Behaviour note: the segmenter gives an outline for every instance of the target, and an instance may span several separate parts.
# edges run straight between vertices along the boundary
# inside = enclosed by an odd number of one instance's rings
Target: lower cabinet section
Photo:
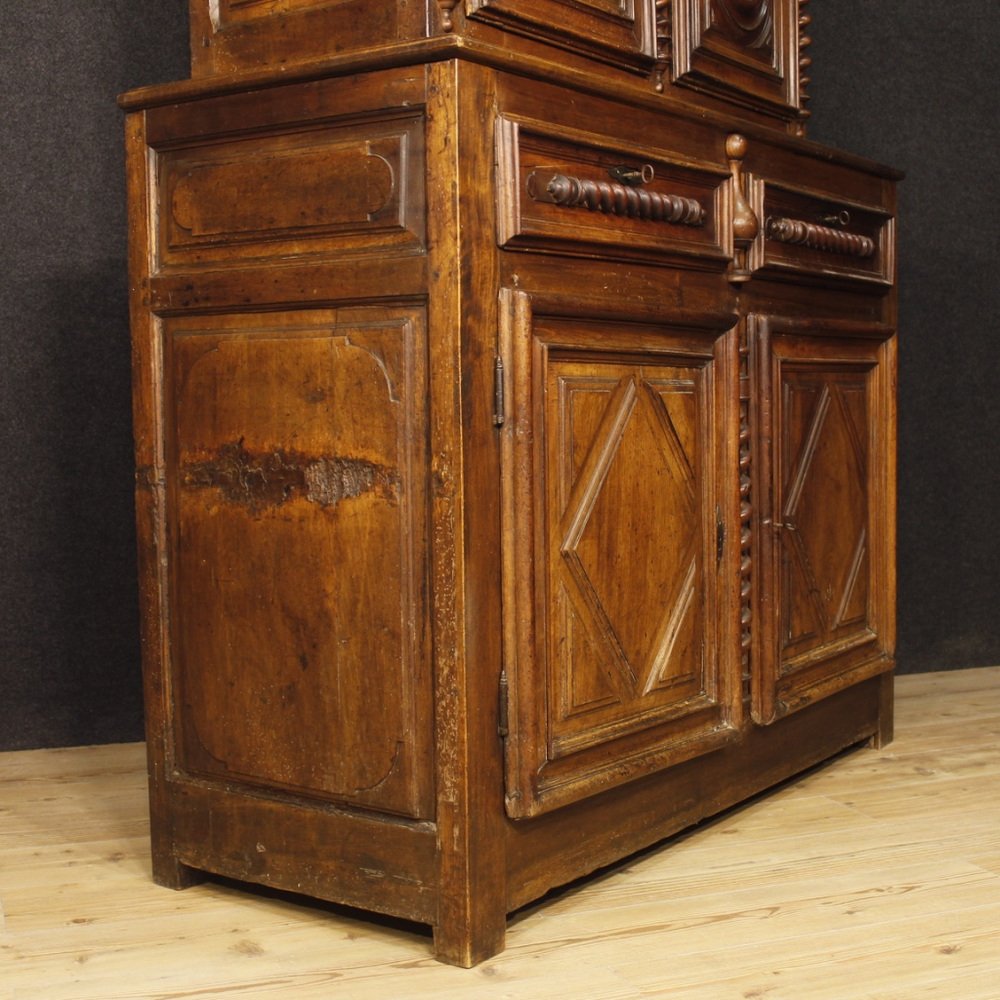
[[[503,949],[506,914],[562,884],[665,838],[857,743],[890,738],[894,623],[895,308],[892,174],[794,139],[601,86],[519,72],[499,46],[476,60],[408,50],[309,76],[189,88],[133,113],[129,121],[137,514],[155,879],[180,889],[207,871],[429,923],[441,960],[468,967]],[[434,11],[490,31],[573,10],[572,52],[591,51],[605,22],[650,54],[653,6],[614,2],[482,0]],[[721,60],[692,60],[692,87],[726,90],[728,52],[743,34],[725,20],[704,25],[695,49],[720,41]],[[250,44],[267,7],[233,1],[219,6],[221,45]],[[317,23],[342,23],[352,3],[315,5]],[[757,64],[787,41],[778,31]]]

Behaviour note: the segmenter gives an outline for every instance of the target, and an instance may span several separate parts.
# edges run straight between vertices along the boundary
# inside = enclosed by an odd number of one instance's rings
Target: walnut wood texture
[[[858,741],[886,742],[892,734],[895,311],[893,172],[783,134],[796,119],[790,4],[494,1],[389,5],[313,0],[227,0],[191,19],[206,44],[194,82],[130,95],[128,133],[137,485],[154,879],[180,889],[208,871],[429,923],[440,960],[469,967],[503,949],[507,913],[557,886],[737,802]],[[782,238],[767,219],[794,219],[871,243],[869,256]],[[656,94],[653,79],[701,24],[690,76]]]

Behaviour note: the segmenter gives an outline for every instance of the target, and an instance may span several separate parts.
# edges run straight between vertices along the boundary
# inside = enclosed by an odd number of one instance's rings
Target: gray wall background
[[[130,87],[187,76],[187,0],[103,0],[93,3],[0,0],[0,94],[0,256],[0,749],[126,741],[142,738],[133,523],[121,116],[114,97]],[[1000,468],[997,339],[997,119],[997,9],[989,0],[813,0],[812,137],[899,166],[908,172],[901,199],[901,309],[899,609],[899,659],[902,672],[1000,663]]]

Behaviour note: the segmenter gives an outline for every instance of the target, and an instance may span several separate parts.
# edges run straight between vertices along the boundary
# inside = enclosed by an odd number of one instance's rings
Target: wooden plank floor
[[[431,959],[429,937],[410,928],[213,883],[176,893],[152,885],[147,857],[143,747],[135,745],[0,754],[0,996],[4,1000],[208,1000],[214,998],[513,1000],[630,1000],[657,997],[686,1000],[988,1000],[1000,998],[1000,667],[898,678],[897,740],[884,751],[857,750],[671,843],[580,884],[511,919],[507,952],[471,971],[444,967]]]

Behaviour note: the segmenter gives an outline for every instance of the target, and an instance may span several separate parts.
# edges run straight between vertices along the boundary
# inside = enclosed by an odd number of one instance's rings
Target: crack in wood
[[[334,508],[342,501],[369,494],[391,503],[399,502],[401,479],[398,471],[363,458],[347,456],[325,456],[313,457],[282,449],[258,453],[248,450],[241,439],[221,446],[212,459],[182,465],[180,481],[183,488],[190,490],[215,489],[230,503],[244,507],[255,513],[267,508],[276,508],[299,497],[325,508]]]

